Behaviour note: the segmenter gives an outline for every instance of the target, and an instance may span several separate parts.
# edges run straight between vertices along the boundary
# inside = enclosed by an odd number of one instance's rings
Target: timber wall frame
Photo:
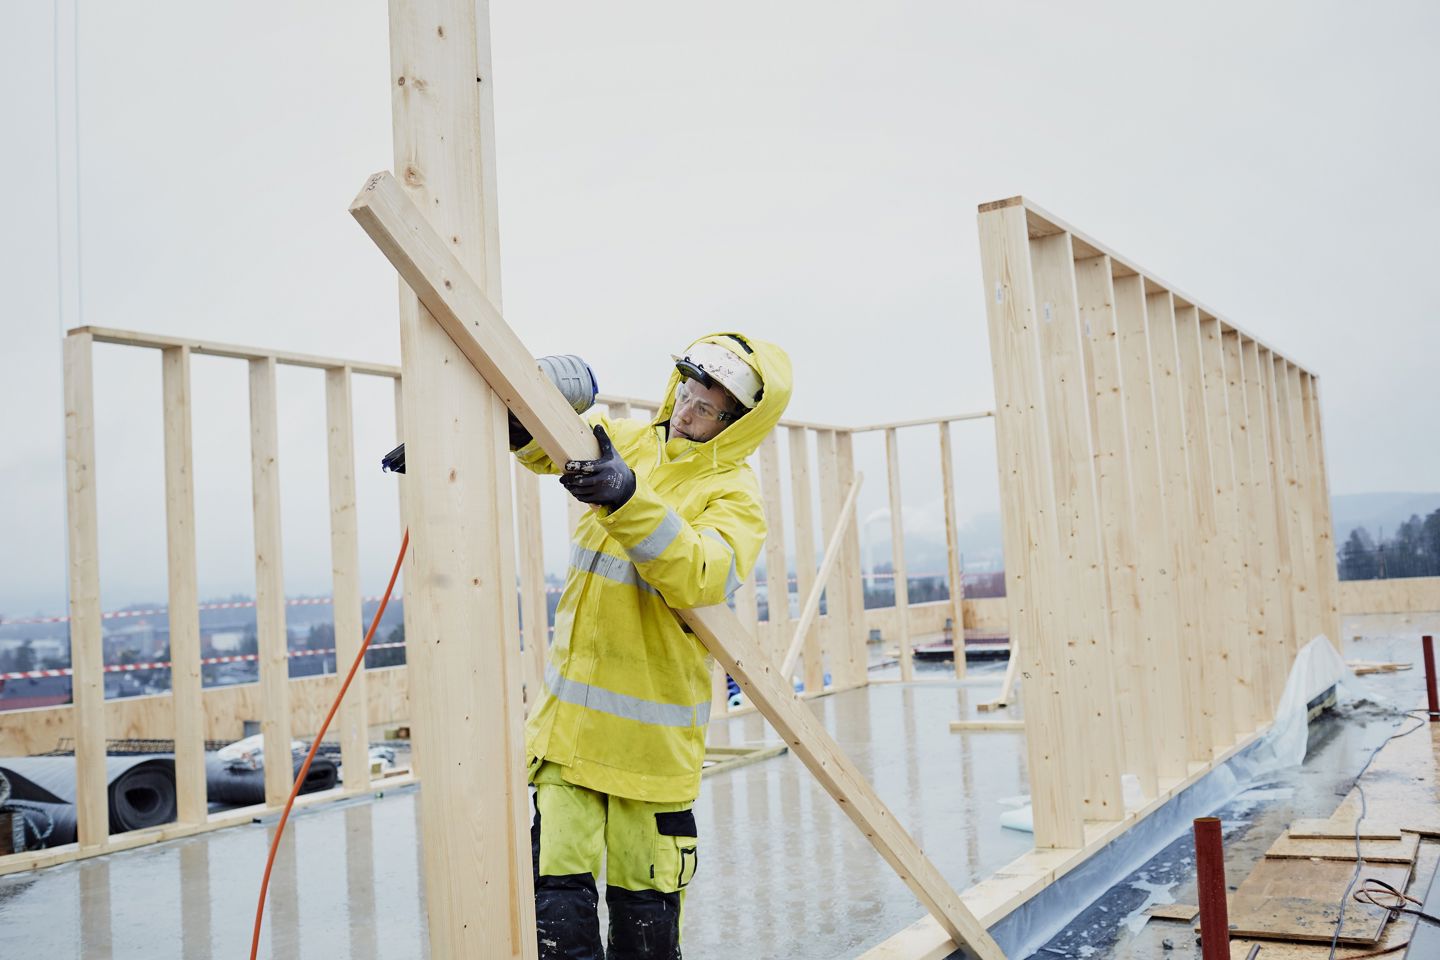
[[[65,736],[76,742],[77,780],[81,816],[99,827],[82,843],[0,857],[0,874],[92,856],[237,823],[279,810],[291,785],[283,775],[267,785],[267,804],[209,816],[205,807],[203,741],[240,737],[244,720],[258,720],[277,751],[293,737],[314,734],[339,682],[336,674],[289,678],[280,539],[281,508],[274,431],[280,415],[274,380],[277,366],[309,368],[325,378],[337,670],[344,671],[363,637],[354,470],[378,468],[379,451],[355,452],[350,397],[353,377],[375,377],[394,383],[397,425],[403,422],[402,373],[398,366],[106,328],[72,329],[65,339],[67,465],[72,486],[68,534],[71,556],[73,704],[0,712],[0,756],[48,752]],[[104,700],[97,548],[103,533],[94,506],[94,344],[154,350],[161,354],[172,685],[170,694]],[[202,689],[191,447],[190,369],[192,356],[227,358],[247,366],[249,377],[257,582],[256,619],[260,681]],[[786,419],[768,436],[754,459],[771,529],[765,548],[767,571],[786,571],[765,618],[759,616],[754,575],[737,591],[735,609],[765,651],[779,660],[800,623],[789,602],[791,588],[802,603],[816,577],[821,531],[832,529],[853,474],[853,441],[856,434],[877,433],[885,437],[897,571],[904,568],[896,432],[930,436],[940,450],[951,583],[959,583],[950,424],[992,418],[984,412],[849,427]],[[899,588],[893,606],[864,610],[858,528],[850,522],[824,590],[827,611],[813,618],[795,679],[805,681],[805,699],[870,683],[868,634],[878,628],[887,642],[902,641],[901,669],[909,677],[911,643],[941,635],[947,622],[985,631],[1004,631],[1005,599],[964,600],[962,587],[948,599],[910,606]],[[108,837],[103,758],[107,739],[175,739],[179,817],[166,827]],[[541,688],[549,633],[541,528],[542,496],[570,498],[529,471],[515,469],[509,508],[519,545],[514,579],[518,590],[520,694],[530,701]],[[358,672],[330,735],[340,741],[346,770],[369,769],[367,727],[412,719],[413,662]],[[303,798],[313,804],[417,781],[422,761],[412,756],[412,776],[348,784]],[[613,417],[652,416],[658,406],[653,400],[603,395],[596,402]],[[716,666],[712,723],[755,707],[730,708],[721,667]],[[792,508],[786,511],[780,486],[790,482]],[[410,480],[396,478],[402,495]]]

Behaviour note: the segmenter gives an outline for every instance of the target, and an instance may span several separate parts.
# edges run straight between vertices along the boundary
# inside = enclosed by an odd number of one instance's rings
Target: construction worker
[[[683,897],[698,865],[698,838],[692,807],[699,790],[711,696],[711,664],[707,651],[673,611],[724,602],[752,571],[766,533],[758,481],[746,461],[781,418],[791,392],[791,365],[782,348],[736,334],[715,334],[698,340],[676,359],[661,409],[651,422],[588,415],[601,450],[598,460],[557,465],[521,430],[511,438],[518,460],[537,473],[559,473],[568,492],[590,507],[575,529],[567,578],[557,609],[542,698],[526,724],[529,777],[536,790],[532,841],[540,960],[625,960],[679,960]],[[600,937],[597,887],[603,856],[610,930],[604,948]]]

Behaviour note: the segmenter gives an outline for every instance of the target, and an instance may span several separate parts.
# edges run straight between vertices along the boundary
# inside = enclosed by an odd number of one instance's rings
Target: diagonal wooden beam
[[[387,171],[371,176],[349,210],[460,349],[555,462],[597,457],[595,437],[554,387],[537,370],[530,354],[477,284]],[[805,704],[799,701],[772,656],[768,657],[732,611],[722,604],[678,612],[837,803],[954,940],[983,960],[1005,960],[1002,951]]]

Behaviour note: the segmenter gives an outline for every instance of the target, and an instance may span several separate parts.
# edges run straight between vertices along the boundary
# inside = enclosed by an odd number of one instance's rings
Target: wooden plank
[[[800,610],[800,615],[792,638],[781,660],[780,676],[784,678],[791,678],[811,623],[818,612],[821,588],[831,574],[842,551],[845,533],[853,523],[856,500],[863,480],[863,474],[857,474],[832,526],[816,581]]]
[[[1025,727],[1024,722],[1020,720],[961,720],[950,722],[949,726],[950,732],[991,731],[1023,731]]]
[[[99,590],[98,515],[95,484],[93,342],[90,334],[71,334],[65,338],[63,352],[65,417],[69,620],[75,731],[77,841],[82,850],[101,847],[108,842],[109,824],[105,754],[105,721],[103,641]]]
[[[1316,559],[1323,630],[1337,646],[1340,641],[1340,619],[1337,553],[1334,535],[1322,424],[1318,379],[1306,373],[1302,378],[1308,448],[1311,456],[1312,494],[1316,535]]]
[[[865,627],[864,587],[862,571],[859,523],[855,522],[845,528],[841,552],[835,576],[840,582],[842,589],[837,609],[843,609],[846,615],[848,644],[835,681],[837,686],[858,687],[869,683],[868,631]],[[839,473],[842,478],[859,478],[855,466],[852,432],[837,431],[837,452]]]
[[[808,597],[816,581],[813,499],[808,441],[806,429],[791,427],[789,431],[789,461],[791,473],[793,518],[795,541],[795,563],[798,597]],[[801,652],[805,661],[805,690],[809,693],[823,688],[820,634],[818,628],[811,628]],[[789,621],[788,608],[781,621],[786,625],[788,635]]]
[[[939,448],[947,559],[947,566],[954,645],[954,669],[957,679],[965,678],[967,670],[965,649],[964,600],[963,570],[958,540],[958,526],[954,487],[954,464],[949,421],[939,423]]]
[[[1057,600],[1047,589],[1053,557],[1058,552],[1053,485],[1050,480],[1035,327],[1037,311],[1030,275],[1030,253],[1024,211],[1013,207],[980,213],[979,222],[982,270],[996,399],[996,433],[1012,658],[1026,686],[1026,746],[1033,805],[1036,847],[1078,848],[1084,845],[1079,729],[1079,712],[1073,692],[1078,684],[1065,641],[1051,607]]]
[[[1230,931],[1232,936],[1307,942],[1339,943],[1350,945],[1377,944],[1389,915],[1387,910],[1371,905],[1355,902],[1346,902],[1342,913],[1340,901],[1323,901],[1291,897],[1254,898],[1238,896],[1231,897],[1229,912]]]
[[[1347,820],[1323,819],[1301,819],[1293,822],[1287,832],[1292,839],[1348,839],[1353,841],[1356,837],[1356,822],[1352,819]],[[1402,839],[1400,828],[1392,824],[1372,822],[1367,819],[1359,823],[1359,838],[1363,840],[1383,840],[1398,841]]]
[[[1176,559],[1167,510],[1176,508],[1166,502],[1166,479],[1160,453],[1161,438],[1157,437],[1155,392],[1152,387],[1152,363],[1143,277],[1129,276],[1112,280],[1127,449],[1132,480],[1131,490],[1134,515],[1137,589],[1140,603],[1144,671],[1139,681],[1152,688],[1152,737],[1157,777],[1175,780],[1188,775],[1189,752],[1185,686],[1181,671],[1183,655]]]
[[[846,586],[833,566],[827,576],[816,575],[824,591],[826,614],[820,622],[821,656],[816,665],[823,664],[822,679],[828,673],[830,683],[837,683],[841,678],[840,666],[849,658],[850,625],[848,621],[845,592]],[[821,536],[835,526],[844,493],[839,465],[838,436],[837,431],[818,431],[816,435],[816,461],[818,476]],[[810,666],[806,663],[807,689],[820,689],[809,684]],[[822,556],[828,544],[821,543]]]
[[[893,428],[885,430],[885,441],[891,535],[894,603],[897,617],[900,670],[902,682],[913,680],[913,659],[908,608],[908,574],[905,559],[903,520],[903,502],[897,431]]]
[[[779,445],[779,428],[766,435],[760,447],[761,481],[762,501],[767,523],[765,547],[767,586],[767,620],[762,646],[766,646],[775,655],[782,655],[789,631],[789,600],[788,567],[785,548],[786,539],[782,493],[782,475]]]
[[[1194,661],[1201,673],[1200,683],[1208,703],[1207,724],[1211,742],[1216,751],[1228,748],[1236,740],[1231,707],[1231,671],[1227,638],[1231,630],[1231,611],[1227,599],[1228,583],[1218,531],[1214,468],[1210,440],[1211,426],[1207,409],[1207,385],[1204,371],[1198,310],[1193,306],[1177,306],[1175,312],[1176,343],[1184,408],[1184,429],[1191,475],[1190,494],[1200,561],[1199,577],[1206,611],[1199,640],[1202,654]]]
[[[493,306],[501,301],[488,5],[464,0],[389,0],[394,176],[384,175],[351,211],[378,238],[403,234],[390,262],[412,281],[400,298],[400,343],[405,397],[408,509],[413,541],[405,573],[414,731],[425,787],[419,794],[422,864],[431,954],[437,957],[534,958],[537,952],[524,749],[507,406],[537,438],[560,429],[564,443],[549,448],[565,459],[593,459],[599,451],[593,435],[548,380]],[[413,256],[432,256],[427,287],[397,254],[402,246]],[[488,381],[466,359],[503,357],[505,377],[492,362]],[[465,323],[442,307],[466,303]]]
[[[543,538],[539,477],[517,461],[513,466],[519,551],[522,639],[524,654],[523,670],[527,713],[541,698],[549,640],[549,617],[544,569]]]
[[[1202,665],[1207,614],[1204,598],[1202,571],[1204,560],[1192,484],[1184,399],[1177,348],[1175,308],[1172,295],[1168,291],[1146,294],[1146,305],[1151,351],[1151,375],[1156,407],[1156,424],[1165,493],[1166,515],[1174,558],[1181,659],[1182,697],[1186,719],[1189,760],[1209,762],[1215,751],[1209,727],[1214,708],[1203,680]]]
[[[1123,817],[1121,724],[1115,688],[1106,564],[1100,526],[1092,440],[1076,293],[1074,253],[1068,233],[1030,240],[1034,290],[1039,309],[1038,356],[1051,452],[1050,460],[1059,543],[1053,583],[1061,592],[1063,607],[1056,623],[1069,641],[1069,657],[1078,663],[1073,694],[1084,705],[1079,733],[1085,743],[1083,803],[1086,820],[1111,820]]]
[[[404,635],[407,639],[405,650],[407,666],[406,672],[407,678],[410,646],[408,638],[418,637],[419,631],[416,620],[412,617],[413,607],[405,600],[408,592],[404,579],[400,583],[400,594],[397,598],[400,602]],[[404,384],[402,378],[398,377],[394,380],[395,441],[397,445],[405,440],[404,394]],[[408,484],[402,480],[396,484],[398,502],[398,515],[401,535],[409,530]],[[411,767],[418,774],[421,769],[420,751],[416,745],[412,746]],[[402,293],[402,303],[406,300]]]
[[[1174,920],[1187,923],[1195,920],[1198,915],[1198,905],[1190,904],[1172,903],[1174,904],[1160,904],[1154,905],[1147,909],[1147,915],[1155,919]]]
[[[332,608],[337,673],[344,675],[359,652],[365,631],[360,580],[357,507],[354,474],[355,462],[351,371],[343,366],[325,371],[332,572]],[[349,775],[345,790],[360,793],[369,789],[370,775],[368,725],[366,715],[367,693],[366,669],[357,670],[345,700],[341,704],[338,715],[343,770]]]
[[[159,349],[163,351],[184,348],[193,354],[249,360],[274,359],[278,364],[304,367],[323,370],[339,366],[349,366],[354,372],[378,376],[399,377],[401,368],[390,365],[246,346],[86,325],[70,331],[90,334],[95,342]]]
[[[1230,730],[1234,733],[1250,733],[1258,724],[1255,681],[1258,671],[1251,659],[1255,646],[1247,609],[1246,562],[1240,516],[1238,482],[1232,438],[1229,373],[1218,319],[1201,316],[1199,326],[1202,370],[1205,382],[1205,409],[1209,437],[1215,517],[1216,555],[1219,566],[1220,606],[1224,613],[1221,647],[1225,668],[1221,681],[1230,694]]]
[[[167,539],[168,621],[175,736],[174,741],[177,820],[187,823],[201,823],[208,817],[208,807],[204,747],[204,723],[196,557],[189,349],[182,346],[162,350],[162,386]]]
[[[1281,586],[1285,596],[1286,610],[1285,662],[1287,671],[1303,641],[1302,636],[1306,629],[1304,604],[1299,592],[1300,582],[1298,575],[1301,561],[1297,508],[1294,502],[1290,458],[1294,454],[1287,439],[1288,429],[1279,387],[1284,385],[1284,359],[1274,354],[1261,354],[1267,408],[1266,412],[1269,430],[1271,463],[1273,475],[1272,489],[1275,499],[1278,554]]]
[[[805,704],[795,697],[789,683],[780,676],[774,659],[766,655],[730,609],[722,604],[678,612],[827,791],[948,932],[984,960],[1004,960],[1002,952],[915,843]],[[558,413],[554,404],[534,402],[526,410],[552,421],[545,429],[532,431],[552,460],[575,459],[559,441],[572,432],[558,421],[567,417],[577,426],[583,422],[567,405]],[[433,236],[403,237],[396,238],[396,260],[418,265],[427,275],[422,284],[433,286],[442,265],[431,262],[435,251],[445,249]],[[519,381],[517,366],[534,366],[522,344],[518,349],[499,351],[476,364],[476,369],[497,368],[505,384]],[[455,328],[519,341],[495,314],[496,324],[481,328],[467,314]],[[495,437],[489,452],[498,459],[503,459],[503,412],[497,409],[493,424]],[[515,839],[526,835],[524,822],[507,824]],[[427,901],[436,899],[427,864]],[[448,758],[459,751],[459,744],[450,743],[450,750],[435,755]],[[433,230],[422,221],[416,229],[433,235]],[[427,794],[436,777],[427,773]],[[559,399],[559,392],[547,382],[543,385]],[[487,345],[478,339],[475,345],[485,354]],[[579,454],[594,457],[594,449]],[[432,922],[432,950],[436,923]],[[411,427],[418,422],[412,412]],[[469,642],[470,649],[483,646]]]
[[[1240,727],[1244,732],[1265,725],[1272,717],[1270,663],[1267,653],[1266,594],[1263,541],[1266,536],[1258,503],[1256,479],[1253,465],[1254,453],[1246,390],[1245,367],[1239,333],[1225,331],[1222,335],[1230,443],[1235,476],[1236,510],[1244,587],[1244,619],[1246,646],[1243,655],[1248,689],[1249,727]]]
[[[994,411],[985,410],[939,417],[930,417],[887,422],[852,428],[848,432],[854,433],[871,432],[917,426],[926,426],[936,424],[945,424],[963,421],[991,418],[995,415]]]
[[[249,360],[249,381],[254,545],[256,577],[255,612],[262,705],[261,727],[265,757],[266,804],[282,805],[288,796],[293,778],[291,754],[292,733],[288,700],[289,660],[283,573],[278,452],[278,415],[274,359]]]
[[[1280,543],[1274,485],[1274,472],[1270,449],[1269,422],[1259,344],[1247,339],[1241,346],[1251,453],[1251,476],[1254,489],[1253,497],[1257,517],[1256,538],[1260,547],[1261,576],[1264,587],[1264,614],[1263,658],[1266,664],[1268,684],[1266,716],[1272,716],[1281,696],[1288,674],[1290,660],[1287,654],[1289,605],[1282,578]]]
[[[1160,704],[1151,661],[1160,655],[1149,644],[1141,598],[1140,561],[1125,419],[1125,382],[1121,365],[1112,266],[1107,256],[1080,259],[1074,264],[1076,293],[1081,329],[1079,342],[1091,433],[1100,525],[1109,592],[1108,617],[1114,652],[1111,660],[1118,711],[1124,769],[1137,777],[1144,798],[1158,796],[1157,738]]]
[[[1293,528],[1298,538],[1298,550],[1291,558],[1297,565],[1293,573],[1295,582],[1297,619],[1301,632],[1297,640],[1302,646],[1324,630],[1319,603],[1315,559],[1314,514],[1309,492],[1310,478],[1309,456],[1305,448],[1303,415],[1300,409],[1299,370],[1286,360],[1282,366],[1275,367],[1283,437],[1286,445],[1286,467]]]
[[[1266,852],[1265,857],[1273,859],[1316,859],[1353,861],[1358,857],[1354,839],[1302,839],[1281,835]],[[1405,833],[1400,840],[1362,840],[1359,846],[1360,857],[1368,862],[1381,863],[1413,863],[1418,852],[1419,834]]]

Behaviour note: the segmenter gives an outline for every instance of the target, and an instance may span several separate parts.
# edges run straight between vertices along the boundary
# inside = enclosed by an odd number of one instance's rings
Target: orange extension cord
[[[365,638],[310,748],[309,752],[296,776],[269,849],[259,895],[250,952],[250,960],[256,960],[269,882],[277,850],[294,803],[322,740],[355,675],[364,662],[364,658],[383,615],[398,577],[409,542],[408,528],[404,534],[395,566]],[[365,771],[368,777],[368,763]]]

